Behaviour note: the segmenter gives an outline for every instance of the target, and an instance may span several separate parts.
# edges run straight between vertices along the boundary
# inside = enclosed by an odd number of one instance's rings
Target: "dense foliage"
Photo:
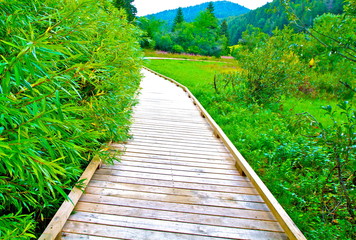
[[[75,1],[61,0],[8,0],[0,2],[0,155],[0,239],[26,239],[33,238],[37,227],[43,227],[57,209],[66,195],[66,191],[73,187],[81,173],[82,169],[97,152],[105,159],[105,151],[99,152],[99,148],[106,142],[111,140],[118,141],[127,139],[130,110],[133,101],[133,95],[138,86],[140,75],[139,47],[137,43],[138,30],[127,22],[123,11],[119,12],[108,0],[79,0]]]
[[[127,15],[127,19],[130,21],[134,20],[135,16],[137,12],[137,10],[133,3],[134,0],[114,0],[113,2],[114,6],[118,8],[119,9],[123,9],[125,10]]]
[[[261,106],[271,104],[269,108],[276,104],[281,107],[285,99],[289,98],[288,94],[296,97],[333,99],[339,102],[335,107],[325,106],[325,115],[331,120],[332,124],[324,124],[322,120],[315,117],[306,112],[296,116],[286,114],[282,115],[290,124],[279,128],[286,127],[277,139],[285,138],[267,157],[267,163],[259,163],[259,167],[266,169],[266,179],[275,178],[275,168],[283,169],[285,176],[279,187],[271,186],[277,193],[286,198],[289,192],[295,194],[288,197],[288,204],[292,205],[296,212],[308,212],[303,214],[312,224],[320,224],[320,228],[343,229],[343,234],[330,234],[331,238],[315,229],[308,229],[308,236],[318,239],[336,238],[345,239],[355,238],[356,232],[352,226],[356,223],[355,214],[356,205],[355,146],[355,109],[353,102],[355,91],[355,63],[356,37],[354,33],[356,22],[356,16],[347,8],[343,15],[325,14],[316,18],[310,28],[298,15],[289,1],[285,1],[289,16],[292,21],[302,27],[303,32],[295,33],[290,27],[286,27],[282,30],[275,30],[272,36],[262,33],[261,29],[250,27],[249,31],[242,33],[243,45],[235,51],[236,58],[240,60],[242,68],[246,70],[237,74],[232,87],[228,91],[236,97],[240,97],[249,103],[254,102]]]
[[[304,26],[304,32],[296,32],[290,27],[274,30],[272,37],[265,33],[261,29],[251,26],[242,35],[242,44],[234,48],[234,54],[238,61],[238,65],[233,73],[218,74],[214,77],[200,76],[202,63],[195,63],[194,68],[189,69],[189,63],[150,63],[151,67],[178,80],[190,88],[265,182],[308,239],[356,239],[356,179],[355,128],[356,110],[354,101],[355,87],[355,48],[356,38],[354,31],[356,22],[354,1],[347,1],[343,15],[325,14],[315,18],[312,28]],[[300,26],[303,21],[296,14],[292,6],[289,18]]]
[[[272,34],[272,31],[276,28],[282,29],[284,25],[289,24],[288,15],[282,3],[287,1],[283,0],[274,0],[274,1],[263,6],[257,9],[235,18],[231,18],[228,23],[230,36],[230,44],[237,44],[248,24],[259,28],[265,33]],[[295,11],[295,12],[303,21],[308,27],[313,23],[313,19],[317,16],[327,12],[337,14],[342,12],[343,0],[293,0],[288,2]]]
[[[140,18],[138,21],[138,25],[145,33],[141,43],[142,47],[149,48],[153,48],[165,51],[180,53],[184,52],[187,53],[211,56],[220,56],[227,53],[228,34],[222,34],[222,30],[226,32],[226,21],[220,26],[219,22],[215,15],[214,6],[211,2],[205,10],[200,12],[194,22],[190,23],[183,21],[185,18],[181,9],[178,9],[172,31],[167,31],[164,22],[155,19],[151,20],[144,18]]]

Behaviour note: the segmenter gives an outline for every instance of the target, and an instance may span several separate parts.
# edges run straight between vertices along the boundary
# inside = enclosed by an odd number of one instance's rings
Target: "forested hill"
[[[261,28],[265,32],[270,34],[276,27],[280,28],[289,23],[285,9],[280,0],[274,0],[274,1],[263,6],[255,10],[250,11],[243,15],[234,18],[228,22],[229,27],[230,41],[231,44],[236,44],[241,37],[243,31],[245,31],[248,24]],[[297,16],[301,18],[307,25],[311,25],[314,18],[317,16],[327,12],[336,13],[342,13],[343,0],[315,0],[311,1],[299,0],[291,0],[290,3],[293,9],[295,9]]]
[[[238,4],[227,1],[218,1],[214,2],[215,14],[218,19],[221,19],[233,16],[238,16],[245,13],[249,12],[250,10]],[[182,8],[184,17],[184,21],[191,22],[196,18],[200,12],[205,10],[208,6],[209,2],[198,5],[184,8]],[[169,25],[172,25],[177,13],[177,9],[172,10],[168,10],[154,14],[149,15],[145,16],[150,19],[154,18],[162,20],[167,21]]]

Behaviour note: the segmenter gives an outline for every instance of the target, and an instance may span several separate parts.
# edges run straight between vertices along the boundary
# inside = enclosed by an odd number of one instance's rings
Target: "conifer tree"
[[[114,2],[113,3],[116,8],[121,9],[125,9],[125,10],[127,14],[127,20],[131,22],[134,19],[137,12],[137,11],[136,7],[132,5],[132,2],[135,0],[114,0]]]
[[[215,12],[214,4],[211,2],[209,2],[207,9],[209,12],[210,13],[215,17],[214,10]]]
[[[176,17],[175,17],[172,29],[172,32],[174,32],[177,26],[183,22],[184,22],[184,17],[182,8],[180,8],[182,7],[178,8]]]
[[[225,38],[229,39],[228,26],[227,22],[228,21],[224,20],[221,25],[221,35],[227,37]]]

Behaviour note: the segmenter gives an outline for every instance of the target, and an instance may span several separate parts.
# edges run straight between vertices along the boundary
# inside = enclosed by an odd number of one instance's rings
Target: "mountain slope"
[[[284,7],[281,4],[281,0],[274,0],[274,1],[240,16],[228,19],[229,32],[230,36],[230,44],[236,44],[241,37],[241,33],[245,31],[248,24],[261,28],[265,32],[271,34],[276,27],[280,28],[289,23]],[[342,12],[343,0],[315,0],[311,1],[301,0],[291,0],[291,6],[295,9],[296,13],[303,21],[307,25],[311,25],[314,18],[317,16],[327,12],[338,14]]]
[[[250,10],[238,4],[227,1],[216,1],[218,2],[213,2],[215,10],[215,14],[217,18],[221,19],[233,16],[238,16],[245,13],[249,12]],[[190,7],[182,8],[185,21],[191,22],[197,17],[199,13],[207,8],[209,3],[208,2],[202,4]],[[177,9],[172,10],[168,10],[154,14],[144,16],[150,19],[154,18],[162,20],[167,21],[169,25],[171,25],[177,13]]]

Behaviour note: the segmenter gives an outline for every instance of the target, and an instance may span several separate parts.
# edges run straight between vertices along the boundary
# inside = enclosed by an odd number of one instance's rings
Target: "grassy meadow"
[[[316,98],[312,96],[284,95],[281,102],[270,104],[263,106],[244,101],[237,91],[231,93],[229,89],[220,91],[214,87],[214,76],[228,73],[233,74],[242,70],[237,63],[218,63],[171,60],[145,60],[145,66],[176,80],[189,88],[207,110],[262,179],[308,239],[352,239],[356,231],[350,222],[344,220],[340,212],[335,218],[332,224],[322,219],[327,217],[323,206],[327,205],[322,201],[335,201],[335,197],[330,197],[332,184],[325,180],[329,177],[325,167],[330,163],[327,152],[327,147],[320,145],[317,138],[309,135],[319,133],[320,126],[331,126],[334,121],[345,121],[344,116],[338,113],[334,113],[334,119],[329,118],[322,106],[331,105],[334,110],[339,101],[327,97],[323,98]]]
[[[216,94],[214,87],[214,76],[220,74],[227,74],[242,71],[236,60],[230,62],[212,63],[211,62],[178,60],[146,60],[145,65],[150,68],[174,79],[178,81],[189,88],[193,94],[201,96],[200,101],[204,102],[204,96],[209,96]],[[331,105],[335,107],[337,103],[336,100],[312,98],[298,98],[292,96],[284,100],[283,104],[279,105],[279,110],[284,110],[289,113],[293,114],[297,114],[305,112],[308,112],[324,123],[331,123],[329,118],[325,116],[325,111],[320,107],[322,106]],[[182,54],[176,54],[173,56],[181,58]]]

